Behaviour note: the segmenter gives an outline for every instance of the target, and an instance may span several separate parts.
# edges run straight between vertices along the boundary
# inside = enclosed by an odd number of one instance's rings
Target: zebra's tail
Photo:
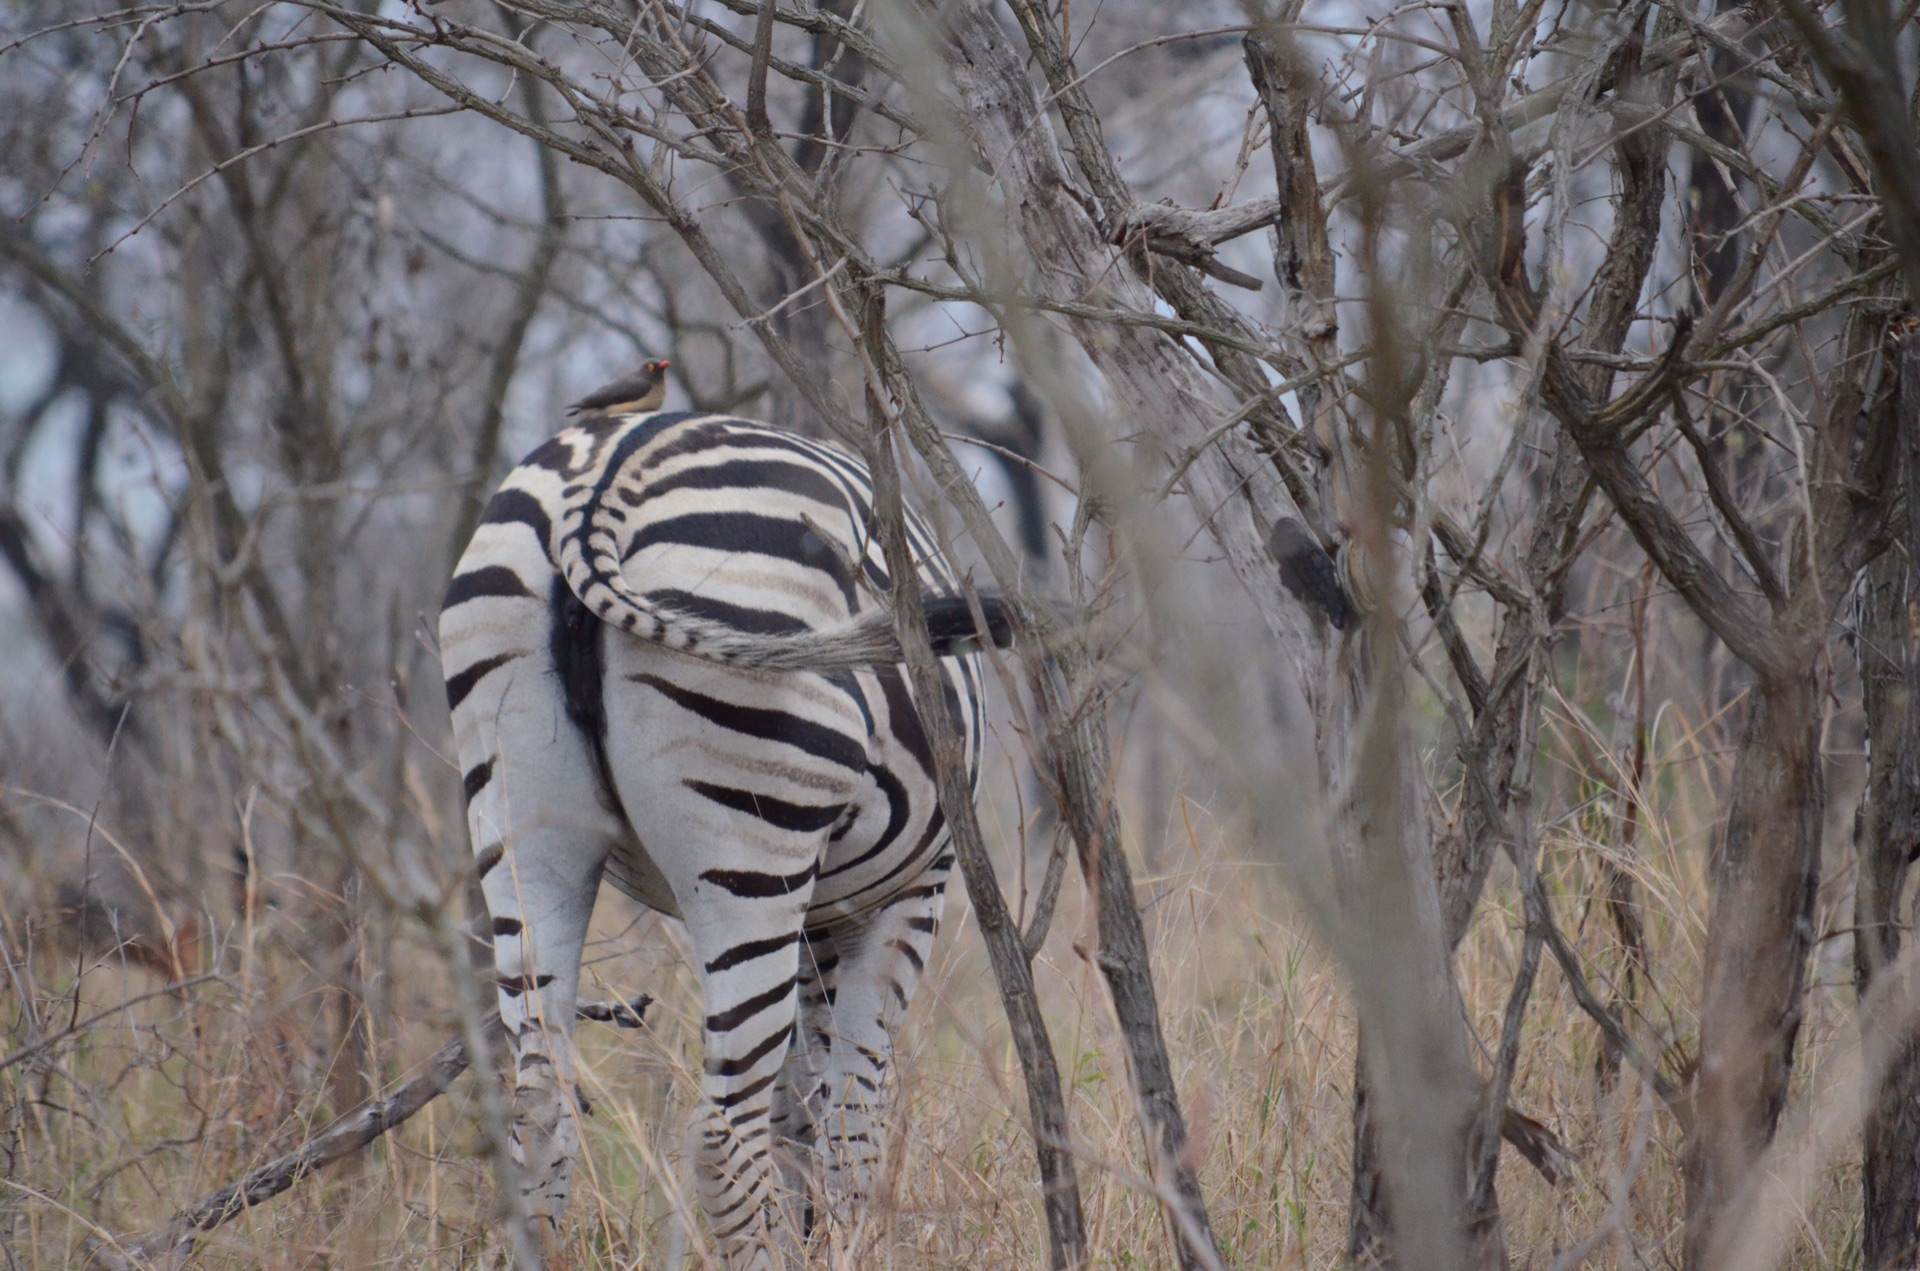
[[[568,535],[562,541],[560,566],[569,586],[584,606],[603,622],[652,643],[728,665],[765,669],[830,673],[901,662],[903,656],[890,614],[876,607],[832,626],[789,633],[752,633],[658,604],[629,585],[622,570],[616,535],[587,518],[580,533]],[[923,606],[929,638],[936,657],[964,656],[986,645],[1005,647],[1013,641],[1007,602],[997,595],[981,594],[978,599],[986,628],[980,631],[966,596],[928,595]]]
[[[934,654],[939,657],[967,655],[985,646],[1004,648],[1014,643],[1009,607],[1000,595],[980,592],[977,598],[986,627],[984,633],[977,627],[974,612],[964,595],[929,595],[924,598],[923,613]]]

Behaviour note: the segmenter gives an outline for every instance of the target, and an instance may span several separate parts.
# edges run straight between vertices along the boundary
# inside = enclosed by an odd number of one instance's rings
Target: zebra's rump
[[[707,756],[728,777],[712,781],[708,794],[784,824],[799,825],[815,818],[830,831],[814,884],[814,907],[820,922],[872,906],[915,879],[938,854],[944,822],[938,803],[931,753],[900,667],[891,664],[821,676],[749,670],[704,663],[620,641],[608,651],[617,663],[644,662],[646,670],[612,675],[615,693],[638,684],[649,696],[627,705],[701,735]],[[629,584],[664,606],[748,632],[776,634],[837,624],[872,607],[891,582],[870,528],[873,497],[864,467],[838,449],[743,421],[703,420],[663,429],[649,447],[634,450],[625,474],[608,487],[621,510],[619,552]],[[948,662],[952,702],[974,732],[978,686],[971,663]],[[931,537],[917,522],[911,527],[921,559],[938,561]],[[834,772],[852,776],[854,789],[834,814]],[[937,565],[929,565],[925,581],[943,592],[952,584]]]
[[[713,657],[711,646],[733,636],[789,638],[884,614],[877,602],[891,584],[872,526],[872,485],[860,460],[834,446],[734,418],[658,413],[618,420],[591,418],[544,444],[511,474],[489,506],[449,589],[441,626],[451,694],[542,648],[574,729],[590,743],[612,812],[625,822],[607,756],[609,716],[644,722],[643,745],[697,749],[710,773],[701,797],[781,826],[813,824],[828,831],[813,890],[822,920],[879,904],[938,858],[944,837],[930,752],[902,671],[890,661],[821,673],[762,669]],[[567,544],[601,533],[600,550],[617,557],[623,584],[671,623],[684,623],[698,638],[681,645],[605,627],[561,576]],[[974,633],[973,613],[957,596],[927,527],[910,515],[909,534],[930,599],[930,629],[940,653],[951,653]],[[644,848],[632,840],[610,860],[608,880],[644,903],[673,912]],[[969,739],[969,759],[977,763],[980,682],[972,658],[944,657],[949,704]],[[456,735],[488,729],[454,703]],[[989,604],[990,638],[1002,643],[1004,617]],[[493,748],[478,737],[461,740],[461,754]]]

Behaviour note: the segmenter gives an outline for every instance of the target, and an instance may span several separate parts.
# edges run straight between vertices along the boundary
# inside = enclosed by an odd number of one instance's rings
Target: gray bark
[[[1909,386],[1920,369],[1903,360],[1900,477],[1907,501],[1901,548],[1887,552],[1867,570],[1858,645],[1871,766],[1856,827],[1859,870],[1855,896],[1855,981],[1869,1045],[1890,1055],[1884,1075],[1864,1091],[1862,1264],[1870,1269],[1913,1266],[1920,1257],[1920,1041],[1910,1020],[1878,1018],[1868,996],[1884,975],[1896,975],[1905,929],[1913,919],[1902,903],[1911,864],[1920,850],[1920,632],[1915,632],[1913,607],[1920,598],[1920,499],[1915,499],[1915,477],[1920,474],[1920,422]],[[1882,992],[1874,1000],[1901,1001],[1907,994]]]

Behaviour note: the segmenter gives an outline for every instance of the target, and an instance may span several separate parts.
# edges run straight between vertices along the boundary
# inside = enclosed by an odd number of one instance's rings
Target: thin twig
[[[209,972],[190,977],[137,995],[96,1013],[58,1032],[20,1049],[0,1060],[0,1071],[26,1061],[77,1034],[84,1032],[106,1019],[132,1007],[161,996],[176,995],[207,982],[225,979],[221,973]]]

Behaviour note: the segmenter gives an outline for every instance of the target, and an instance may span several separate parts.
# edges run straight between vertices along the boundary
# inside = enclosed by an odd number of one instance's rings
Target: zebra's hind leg
[[[782,1177],[773,1124],[774,1089],[788,1056],[798,1011],[801,931],[812,880],[786,895],[737,895],[720,886],[706,885],[680,900],[688,935],[700,967],[706,1009],[701,1109],[694,1122],[697,1186],[715,1239],[728,1266],[736,1271],[774,1271],[799,1262],[804,1216]]]
[[[868,1203],[881,1156],[883,1097],[892,1055],[893,1033],[910,1002],[926,966],[940,918],[951,857],[943,854],[918,880],[877,909],[844,923],[834,934],[839,954],[831,1010],[830,1049],[824,1071],[819,1144],[828,1202],[835,1220],[845,1225]]]
[[[831,1047],[831,1017],[838,953],[830,934],[812,929],[806,933],[800,951],[798,1009],[794,1036],[774,1089],[772,1121],[781,1176],[786,1191],[796,1199],[805,1197],[803,1234],[811,1233],[814,1216],[813,1194],[822,1182],[816,1167],[819,1119],[825,1091],[825,1074]]]
[[[510,1043],[514,1080],[510,1138],[523,1204],[540,1240],[550,1248],[568,1200],[580,1139],[571,1038],[582,951],[609,842],[597,834],[537,829],[520,837],[482,878],[492,923],[500,1011]]]

